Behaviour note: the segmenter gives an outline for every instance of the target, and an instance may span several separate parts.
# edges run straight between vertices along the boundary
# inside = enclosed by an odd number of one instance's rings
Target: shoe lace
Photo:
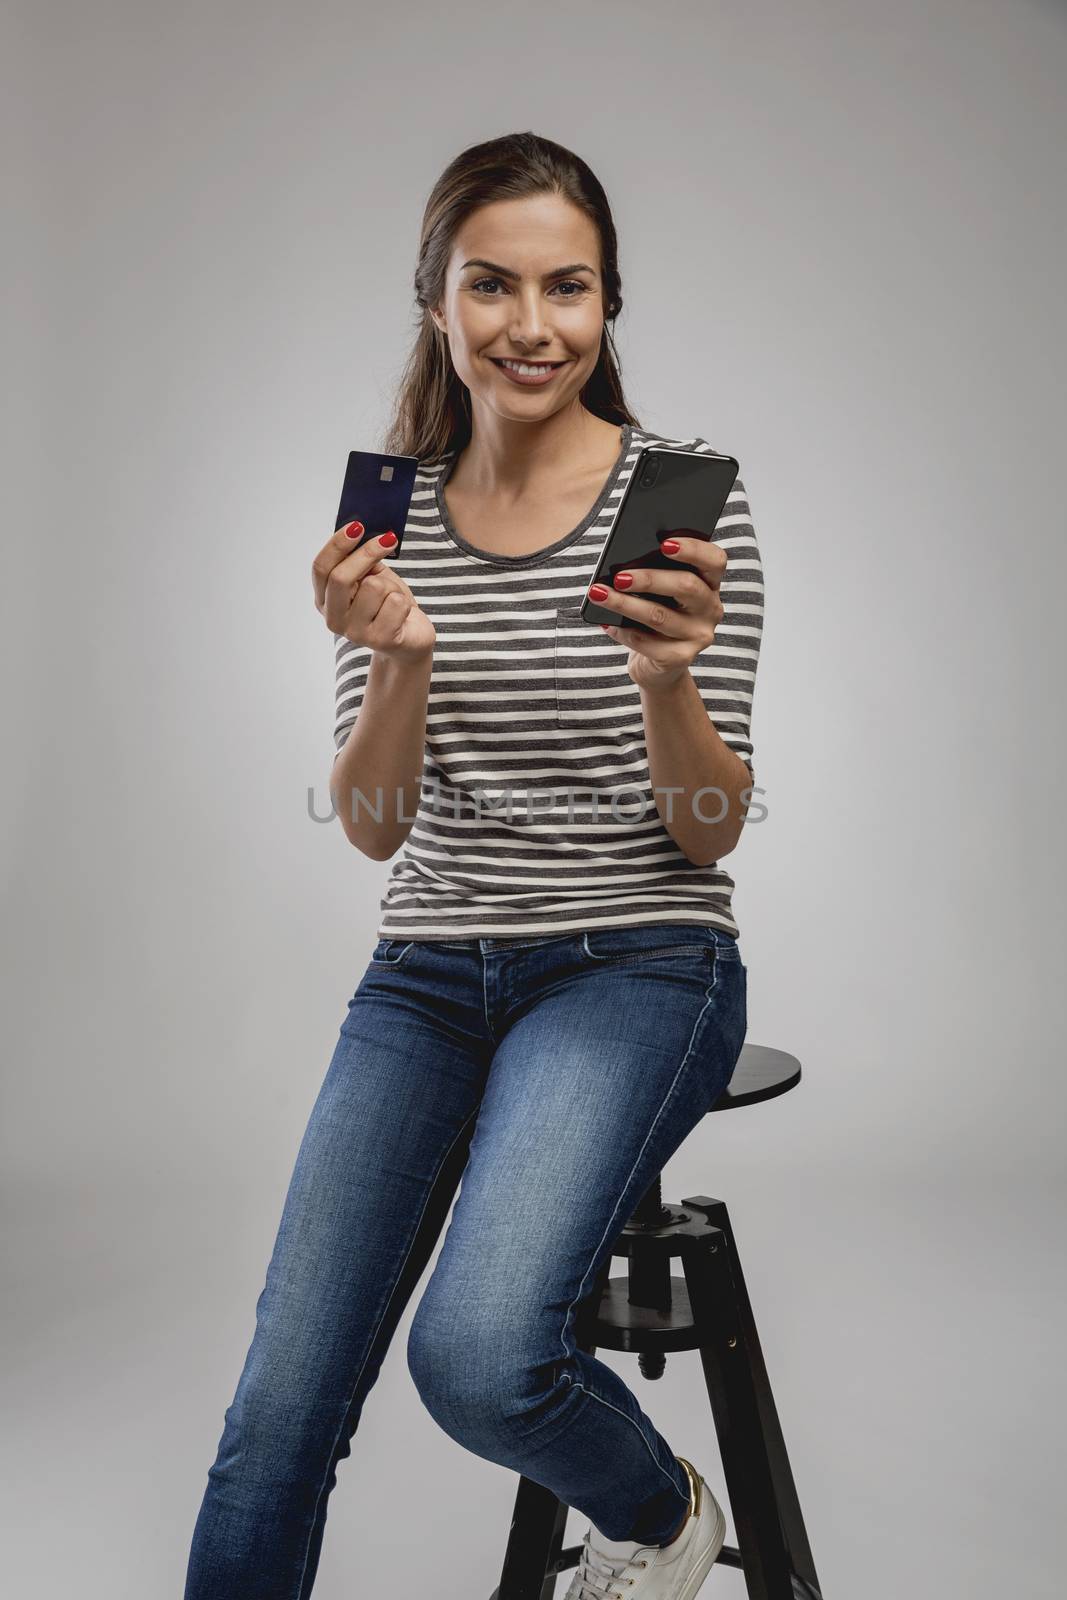
[[[587,1539],[579,1558],[578,1566],[564,1600],[623,1600],[623,1589],[610,1586],[619,1583],[632,1586],[634,1578],[626,1575],[626,1568],[635,1565],[641,1567],[647,1566],[647,1558],[620,1557],[615,1560],[591,1548]]]

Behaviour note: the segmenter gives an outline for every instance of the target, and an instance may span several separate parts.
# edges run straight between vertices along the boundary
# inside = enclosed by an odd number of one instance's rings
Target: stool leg
[[[500,1582],[489,1600],[554,1600],[556,1582],[569,1507],[544,1486],[520,1475]],[[610,1252],[597,1271],[593,1288],[576,1310],[577,1346],[592,1355],[596,1350],[593,1331],[597,1311],[610,1274],[612,1259]],[[579,1547],[574,1547],[567,1565],[576,1566]]]
[[[749,1600],[822,1600],[739,1262],[732,1247],[732,1235],[719,1223],[726,1210],[722,1203],[696,1197],[682,1203],[704,1211],[716,1227],[702,1238],[682,1239],[682,1263],[696,1326],[701,1335],[700,1353],[724,1467]]]
[[[568,1509],[547,1487],[525,1477],[520,1476],[509,1538],[498,1588],[492,1592],[491,1600],[554,1600],[557,1573],[548,1570],[554,1567],[561,1550]]]

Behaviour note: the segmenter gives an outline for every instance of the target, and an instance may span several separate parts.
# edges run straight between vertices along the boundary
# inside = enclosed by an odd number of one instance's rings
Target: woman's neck
[[[598,471],[604,462],[609,466],[619,450],[620,428],[579,406],[556,413],[539,423],[523,423],[488,412],[474,415],[472,434],[449,478],[451,483],[471,494],[502,502],[523,501],[534,495],[550,476],[556,483]]]

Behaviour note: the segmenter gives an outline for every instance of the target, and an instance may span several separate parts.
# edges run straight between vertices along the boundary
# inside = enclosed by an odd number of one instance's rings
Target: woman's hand
[[[657,631],[650,633],[620,625],[601,625],[609,635],[629,648],[628,674],[639,687],[652,690],[668,687],[686,673],[696,656],[714,640],[715,631],[724,614],[719,588],[727,563],[727,553],[713,541],[689,536],[678,530],[660,546],[669,557],[692,565],[698,570],[671,573],[659,568],[634,567],[630,572],[616,573],[614,589],[593,585],[588,596],[598,604],[639,619]],[[642,590],[672,596],[680,607],[676,610],[655,600],[640,597]]]
[[[382,544],[383,535],[359,545],[364,529],[359,522],[342,525],[316,555],[311,566],[316,608],[334,635],[342,635],[354,643],[369,646],[376,654],[408,660],[433,652],[437,637],[432,623],[419,606],[406,582],[383,559],[389,547]]]

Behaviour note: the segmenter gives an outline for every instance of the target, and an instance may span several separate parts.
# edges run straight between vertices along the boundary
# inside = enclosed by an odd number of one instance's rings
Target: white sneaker
[[[725,1513],[691,1462],[678,1456],[691,1481],[691,1510],[679,1534],[666,1546],[642,1544],[632,1540],[608,1540],[593,1527],[587,1528],[579,1564],[563,1600],[693,1600],[720,1552],[725,1539],[726,1525]]]

